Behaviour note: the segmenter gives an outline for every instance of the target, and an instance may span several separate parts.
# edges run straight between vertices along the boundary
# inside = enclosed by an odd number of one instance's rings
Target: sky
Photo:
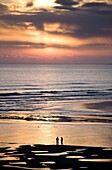
[[[112,64],[112,0],[0,0],[0,63],[24,63],[51,64]]]

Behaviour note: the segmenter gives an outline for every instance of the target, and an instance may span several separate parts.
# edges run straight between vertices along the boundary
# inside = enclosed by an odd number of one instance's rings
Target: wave
[[[107,89],[108,91],[112,91],[112,89]]]
[[[0,93],[0,96],[14,96],[21,95],[23,94],[16,92],[12,92],[14,93]]]
[[[94,96],[98,95],[99,96],[110,95],[108,96],[112,95],[112,92],[108,91],[104,91],[92,90],[41,90],[43,91],[39,91],[31,92],[33,91],[27,92],[12,92],[4,93],[0,93],[0,97],[16,96],[20,97],[18,96],[30,96],[28,97],[33,96],[31,97],[35,96],[33,97],[40,95],[38,96],[45,94],[43,95],[49,94],[53,94],[55,98],[56,97],[57,97],[56,93],[57,95],[58,93],[59,97],[69,96],[67,97],[72,96]]]
[[[36,91],[18,92],[14,91],[12,92],[8,92],[0,93],[0,113],[5,112],[14,112],[12,111],[19,112],[25,111],[27,112],[32,111],[32,112],[36,111],[40,109],[42,110],[44,108],[42,108],[44,104],[52,101],[53,102],[62,101],[73,101],[78,100],[76,101],[85,100],[89,101],[91,100],[98,99],[102,99],[102,96],[104,100],[112,98],[112,91],[103,90],[105,91],[97,90],[83,90],[85,89],[79,90],[74,90],[70,89],[72,90],[42,90]]]
[[[107,116],[105,115],[96,117],[90,116],[89,117],[83,116],[79,117],[81,116],[73,117],[60,115],[52,116],[40,116],[39,114],[35,116],[33,115],[26,115],[28,116],[24,115],[20,116],[16,114],[14,115],[15,114],[10,115],[12,114],[6,115],[0,114],[0,119],[9,119],[22,120],[31,121],[35,121],[39,122],[37,121],[50,122],[75,122],[73,123],[81,122],[96,123],[112,123],[112,121],[111,116]],[[104,118],[105,116],[105,120]]]

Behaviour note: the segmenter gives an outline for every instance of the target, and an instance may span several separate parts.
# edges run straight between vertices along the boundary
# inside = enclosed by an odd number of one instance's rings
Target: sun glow
[[[35,5],[39,7],[50,7],[54,6],[54,4],[55,0],[35,0]]]

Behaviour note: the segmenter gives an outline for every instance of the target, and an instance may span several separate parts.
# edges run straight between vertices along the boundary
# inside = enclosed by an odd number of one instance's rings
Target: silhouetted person
[[[61,137],[61,145],[63,145],[63,137]]]
[[[56,137],[56,145],[59,145],[59,139],[60,138]]]

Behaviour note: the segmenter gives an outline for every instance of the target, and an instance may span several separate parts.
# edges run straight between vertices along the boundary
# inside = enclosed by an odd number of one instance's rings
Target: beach
[[[23,163],[25,168],[30,168],[37,161],[37,157],[31,153],[34,146],[36,152],[41,150],[45,145],[48,152],[52,153],[48,148],[55,148],[55,152],[57,155],[59,147],[64,152],[71,151],[75,152],[79,148],[85,149],[89,152],[92,152],[98,148],[98,156],[95,157],[97,160],[91,160],[91,156],[84,152],[73,155],[74,158],[66,158],[66,156],[72,156],[67,153],[65,153],[62,163],[57,163],[57,165],[53,165],[52,169],[56,167],[60,164],[65,167],[64,163],[67,161],[68,163],[67,167],[76,167],[73,162],[75,161],[79,170],[80,167],[87,167],[91,170],[91,167],[98,166],[102,168],[102,165],[110,167],[111,157],[101,151],[104,149],[109,150],[109,155],[111,155],[112,141],[112,104],[111,100],[112,96],[111,81],[111,68],[104,66],[96,66],[92,67],[86,66],[50,66],[22,65],[3,65],[0,68],[0,130],[0,160],[2,169],[5,168],[14,168],[14,166],[19,169],[23,168]],[[28,158],[34,159],[29,163],[25,158],[25,163],[24,162],[23,158],[20,166],[20,154],[25,155],[24,150],[29,147],[31,152]],[[62,136],[64,145],[56,146],[56,139],[57,135],[60,139]],[[48,166],[43,167],[40,163],[32,168],[45,168],[52,168]],[[85,161],[79,162],[80,157],[79,156],[84,156]],[[22,153],[18,152],[18,148],[22,148]],[[47,154],[47,158],[44,154],[45,159],[50,158]],[[92,155],[97,155],[95,151]],[[19,159],[17,163],[15,158]],[[58,154],[57,161],[60,157]],[[88,161],[91,162],[89,166]],[[52,155],[54,160],[55,156]],[[74,156],[78,156],[78,158],[74,157]],[[51,159],[47,161],[51,162]],[[71,163],[67,160],[71,160]],[[106,163],[100,163],[102,162],[108,162]],[[101,155],[101,160],[99,160]],[[85,165],[86,160],[87,164]],[[94,161],[98,162],[98,164]]]
[[[90,120],[93,120],[93,116],[88,118],[84,117],[90,121],[86,122],[85,121],[81,123],[79,121],[73,122],[51,122],[53,121],[48,122],[42,121],[38,122],[36,121],[32,121],[12,119],[4,119],[0,120],[0,135],[1,133],[0,140],[0,169],[5,170],[9,169],[24,170],[36,170],[36,169],[40,170],[61,169],[75,169],[80,170],[84,168],[89,170],[93,170],[97,168],[102,170],[102,168],[105,170],[111,170],[112,166],[112,153],[111,124],[107,123],[102,123],[102,120],[99,126],[99,121],[94,123]],[[89,109],[93,110],[96,109],[100,110],[104,104],[110,107],[111,107],[111,102],[89,103],[83,103],[85,109]],[[62,135],[64,140],[64,145],[61,146],[60,139]],[[59,136],[59,145],[56,145],[56,135]],[[103,131],[103,127],[105,127],[105,131]],[[101,117],[98,118],[101,119]]]
[[[75,169],[79,170],[84,169],[93,170],[97,168],[100,170],[104,169],[105,170],[111,170],[112,166],[112,155],[111,122],[109,125],[108,116],[106,124],[106,117],[98,116],[97,121],[95,116],[87,116],[81,118],[89,120],[81,122],[77,120],[68,122],[58,122],[48,121],[50,122],[31,120],[5,119],[1,119],[0,122],[0,169],[3,170],[13,169],[20,170],[36,170],[65,169]],[[108,108],[103,110],[109,113],[111,106],[111,101],[106,101],[98,103],[100,102],[83,103],[85,109],[95,110],[99,109],[98,110],[102,111],[103,109],[102,105]],[[62,135],[64,140],[64,145],[61,146],[60,139]],[[59,136],[59,145],[56,145],[56,136]],[[91,122],[91,120],[95,119],[95,123]],[[102,119],[105,119],[104,123],[103,123]],[[103,127],[105,127],[105,131],[103,131]]]
[[[78,145],[83,146],[83,145],[87,146],[112,147],[112,144],[111,125],[112,120],[111,116],[110,111],[111,106],[112,108],[111,101],[106,101],[104,102],[96,102],[87,103],[83,102],[78,106],[79,102],[75,104],[75,106],[79,107],[83,112],[87,112],[91,109],[91,115],[73,115],[66,116],[64,115],[57,116],[56,114],[53,118],[53,116],[49,115],[44,116],[41,120],[29,118],[30,119],[23,119],[16,117],[11,117],[11,115],[10,114],[10,118],[4,117],[0,120],[0,146],[4,146],[5,147],[10,146],[9,143],[14,143],[18,145],[23,144],[35,144],[33,143],[42,144],[56,144],[55,140],[56,136],[63,136],[64,138],[64,143],[68,145]],[[72,103],[68,103],[68,107],[70,107],[71,111],[74,110],[74,105],[73,101]],[[100,114],[95,114],[95,110],[98,110]],[[103,111],[103,106],[105,106],[105,108]]]
[[[111,170],[112,166],[112,148],[93,147],[81,146],[60,145],[40,145],[34,144],[36,145],[22,145],[18,147],[14,148],[9,147],[1,148],[0,149],[0,159],[1,157],[0,165],[0,169],[4,170],[11,169],[17,169],[15,170],[24,169],[31,169],[29,170],[41,169],[45,170],[49,169],[75,169],[79,170],[82,169],[86,169],[93,170],[97,168],[101,170],[102,168],[105,170]]]
[[[112,112],[112,101],[100,101],[100,102],[86,103],[85,106],[86,107],[89,109],[100,110],[107,112]]]

